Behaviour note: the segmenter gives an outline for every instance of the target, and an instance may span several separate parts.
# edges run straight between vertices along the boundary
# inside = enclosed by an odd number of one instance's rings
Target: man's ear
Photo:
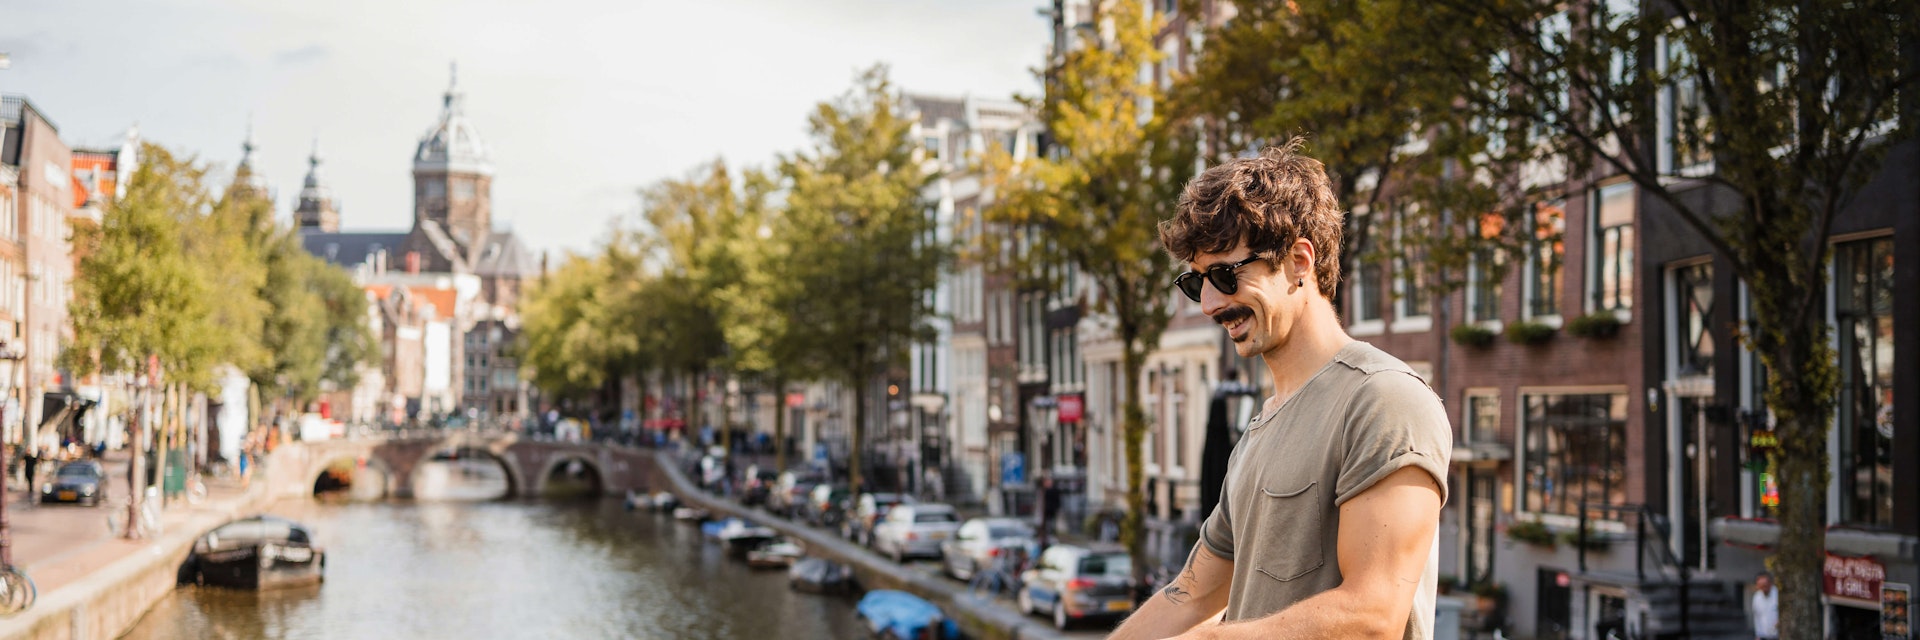
[[[1314,266],[1316,250],[1309,239],[1299,238],[1290,246],[1286,259],[1288,270],[1295,278],[1314,280]]]

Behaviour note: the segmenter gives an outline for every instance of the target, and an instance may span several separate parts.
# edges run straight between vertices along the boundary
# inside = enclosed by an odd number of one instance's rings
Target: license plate
[[[931,533],[929,537],[933,540],[944,540],[948,535],[944,532],[936,532]]]
[[[1111,612],[1121,612],[1130,610],[1131,606],[1130,602],[1126,600],[1109,601],[1106,605],[1106,609]]]
[[[72,491],[62,491],[58,493],[58,499],[63,500],[73,500],[77,499],[76,493]]]

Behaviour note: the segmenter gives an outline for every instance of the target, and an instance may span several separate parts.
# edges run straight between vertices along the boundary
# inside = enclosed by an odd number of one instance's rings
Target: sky
[[[1006,97],[1038,91],[1031,70],[1043,58],[1049,26],[1038,13],[1047,0],[541,0],[327,0],[319,2],[262,2],[245,0],[71,1],[0,0],[0,51],[11,54],[11,69],[0,71],[0,92],[26,95],[72,146],[115,148],[135,123],[142,138],[199,157],[229,177],[251,123],[257,146],[256,165],[272,185],[283,216],[290,215],[316,139],[346,230],[405,230],[412,221],[411,158],[418,140],[436,121],[454,62],[467,113],[493,151],[494,224],[512,229],[535,251],[593,249],[615,217],[637,212],[639,189],[719,157],[734,166],[763,165],[806,144],[805,119],[812,106],[850,89],[859,69],[887,63],[894,83],[904,91],[951,96]]]

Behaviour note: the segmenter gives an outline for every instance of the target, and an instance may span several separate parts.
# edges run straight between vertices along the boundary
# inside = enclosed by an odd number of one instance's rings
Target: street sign
[[[1001,478],[1003,486],[1025,484],[1026,478],[1024,456],[1018,452],[1003,453],[1001,464]]]
[[[1063,395],[1058,398],[1058,412],[1057,416],[1060,423],[1079,423],[1084,417],[1084,405],[1082,395]]]

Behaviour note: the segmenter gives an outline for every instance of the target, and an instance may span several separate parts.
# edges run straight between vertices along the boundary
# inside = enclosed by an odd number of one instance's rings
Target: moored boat
[[[196,584],[238,589],[261,590],[317,584],[324,579],[325,553],[313,545],[311,533],[304,525],[284,518],[263,515],[234,521],[213,530],[197,540],[183,570],[183,578]]]
[[[803,551],[799,545],[787,539],[781,538],[747,552],[746,559],[749,567],[757,569],[780,569],[787,568],[792,565],[794,561],[803,555]]]

